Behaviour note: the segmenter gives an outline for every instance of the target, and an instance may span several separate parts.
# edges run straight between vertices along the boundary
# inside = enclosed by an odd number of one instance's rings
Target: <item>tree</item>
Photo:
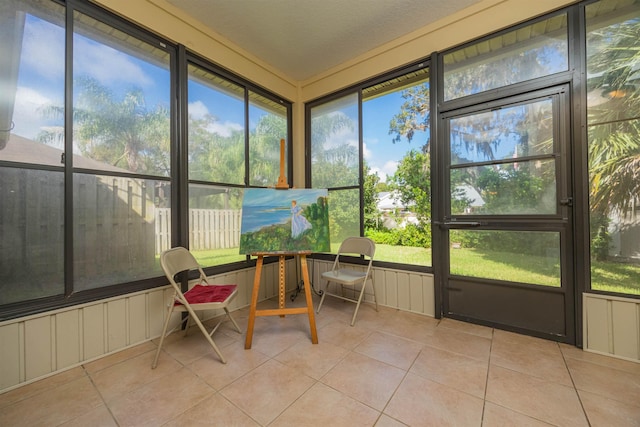
[[[408,207],[417,217],[419,225],[426,233],[430,233],[431,209],[430,191],[431,186],[430,165],[430,154],[423,152],[419,152],[415,150],[410,150],[400,162],[396,171],[392,177],[389,184],[392,189],[400,195],[400,199],[404,206]]]
[[[595,29],[589,32],[587,43],[588,53],[587,68],[591,77],[588,81],[588,91],[596,101],[590,103],[588,110],[589,131],[588,136],[589,143],[588,150],[590,181],[590,202],[591,256],[597,260],[606,260],[609,255],[609,247],[611,240],[609,229],[614,213],[623,219],[640,194],[640,123],[637,119],[640,109],[640,88],[637,83],[640,73],[640,52],[638,40],[640,40],[640,20],[632,19],[620,23]]]
[[[378,210],[377,201],[378,186],[380,179],[377,173],[372,173],[370,168],[365,164],[363,173],[364,177],[363,192],[364,204],[363,208],[364,212],[364,228],[367,230],[373,230],[381,228],[382,224],[380,211]]]
[[[429,144],[430,112],[430,92],[428,83],[424,83],[419,85],[403,90],[401,97],[406,100],[401,107],[401,111],[391,119],[389,127],[389,134],[394,135],[393,140],[394,143],[399,143],[404,136],[410,143],[413,139],[416,131],[420,131],[425,132],[426,139],[420,149],[426,153],[430,151]]]
[[[358,148],[345,142],[335,145],[329,145],[334,140],[342,131],[355,129],[354,120],[341,111],[319,115],[312,118],[311,129],[313,188],[335,188],[357,186],[359,182],[359,157]],[[329,204],[331,241],[338,242],[351,235],[360,235],[360,201],[358,189],[333,190],[329,194]]]
[[[73,141],[83,156],[137,173],[165,176],[170,174],[170,123],[168,108],[159,105],[150,110],[146,105],[144,94],[140,89],[131,89],[125,93],[121,99],[117,99],[110,90],[91,77],[83,76],[76,80],[74,87],[78,94],[74,103],[74,130]],[[38,136],[39,140],[46,143],[60,138],[64,135],[59,130],[44,131]],[[50,105],[43,110],[46,115],[62,118],[64,114],[64,107]]]

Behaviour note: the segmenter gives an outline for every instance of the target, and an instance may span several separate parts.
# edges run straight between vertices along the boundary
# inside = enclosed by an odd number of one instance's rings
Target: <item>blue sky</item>
[[[15,134],[34,139],[41,130],[63,125],[61,121],[43,117],[41,108],[48,105],[63,105],[64,95],[64,31],[60,27],[28,15],[24,35],[16,100],[14,111]],[[90,76],[113,91],[116,98],[121,98],[127,90],[138,88],[144,91],[148,109],[152,109],[157,105],[167,106],[169,102],[169,69],[142,61],[133,56],[77,34],[74,38],[74,71],[76,75]],[[416,135],[411,144],[404,140],[396,144],[392,143],[393,136],[389,134],[389,123],[392,117],[399,112],[403,101],[399,91],[366,102],[364,106],[363,125],[364,157],[373,171],[378,173],[383,181],[394,172],[400,159],[411,149],[419,149],[424,142],[424,135]],[[195,118],[210,114],[217,118],[210,130],[224,136],[230,135],[231,130],[242,130],[244,118],[243,100],[213,91],[192,80],[189,85],[189,111]],[[357,133],[345,133],[335,136],[334,142],[358,145]],[[251,127],[266,112],[254,107],[250,112]]]

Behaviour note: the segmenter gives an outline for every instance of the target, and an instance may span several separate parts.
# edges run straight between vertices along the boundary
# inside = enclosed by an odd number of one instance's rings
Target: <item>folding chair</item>
[[[168,311],[159,344],[151,367],[156,368],[159,356],[165,337],[186,322],[185,336],[189,328],[190,318],[194,321],[219,357],[222,363],[226,363],[226,360],[211,337],[223,321],[221,319],[209,333],[195,311],[204,310],[223,309],[239,333],[241,333],[239,326],[232,317],[227,307],[237,293],[237,285],[221,285],[209,284],[205,274],[191,253],[183,247],[177,247],[164,251],[161,255],[160,260],[163,271],[174,289],[174,295],[169,304]],[[175,281],[175,277],[178,273],[191,271],[196,269],[199,273],[199,278],[195,286],[190,283],[188,292],[182,293],[180,284]],[[167,333],[167,329],[173,312],[186,312],[187,315],[178,326]]]
[[[367,281],[371,280],[376,312],[378,308],[377,300],[371,267],[375,251],[375,244],[371,239],[364,237],[350,237],[343,241],[334,262],[331,270],[322,274],[322,278],[327,279],[327,284],[317,309],[318,314],[327,295],[348,301],[356,303],[356,308],[351,321],[351,326],[355,325],[355,321],[363,296]],[[367,266],[365,271],[359,271],[348,268],[341,267],[341,260],[346,254],[351,255],[357,254],[364,257],[368,262]],[[344,287],[349,286],[353,287],[355,293],[357,284],[361,284],[359,295],[357,299],[346,297],[344,295]],[[341,293],[339,294],[329,292],[330,283],[340,285]]]

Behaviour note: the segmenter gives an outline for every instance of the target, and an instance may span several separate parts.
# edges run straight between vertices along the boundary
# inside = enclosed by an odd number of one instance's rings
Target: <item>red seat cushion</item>
[[[190,304],[224,302],[236,289],[237,285],[196,285],[184,294],[185,298]],[[175,305],[181,305],[181,302],[175,302]]]

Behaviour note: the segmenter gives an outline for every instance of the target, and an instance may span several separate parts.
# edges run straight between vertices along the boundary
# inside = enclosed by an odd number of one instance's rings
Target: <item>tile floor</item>
[[[225,426],[543,426],[640,426],[640,364],[587,353],[574,347],[447,319],[439,320],[381,307],[377,314],[371,305],[362,305],[355,327],[348,326],[354,305],[329,298],[316,318],[320,344],[311,345],[307,316],[257,317],[251,350],[244,350],[244,338],[225,323],[214,337],[229,364],[221,364],[198,330],[185,337],[175,333],[168,338],[155,371],[150,369],[157,339],[0,395],[0,426],[187,426],[202,425]],[[232,313],[242,328],[247,326],[248,309]],[[303,295],[292,304],[287,300],[288,306],[304,303]],[[261,306],[272,306],[278,303],[266,300]]]

